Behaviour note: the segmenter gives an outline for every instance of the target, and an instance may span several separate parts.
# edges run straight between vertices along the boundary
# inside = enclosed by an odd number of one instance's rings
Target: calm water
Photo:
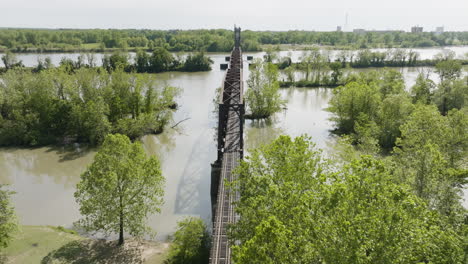
[[[158,233],[157,239],[163,239],[175,230],[177,220],[189,215],[200,216],[208,222],[211,216],[210,205],[210,163],[216,159],[215,133],[216,119],[213,102],[215,91],[221,84],[224,72],[219,70],[219,65],[227,54],[210,54],[215,62],[212,72],[198,73],[166,73],[157,75],[162,85],[168,84],[182,88],[183,92],[178,100],[180,107],[174,115],[174,123],[187,119],[174,128],[167,128],[165,132],[159,135],[145,136],[142,140],[147,152],[158,156],[162,163],[163,173],[166,179],[165,194],[165,203],[160,214],[149,217],[149,223]],[[10,188],[18,193],[12,198],[21,223],[27,225],[60,225],[68,227],[80,217],[78,208],[73,196],[80,175],[92,161],[96,150],[76,145],[68,148],[58,147],[46,147],[30,149],[6,148],[0,149],[0,182],[11,184]],[[282,97],[287,100],[287,110],[277,114],[271,121],[246,121],[245,142],[247,150],[269,142],[281,134],[296,136],[303,134],[309,134],[320,148],[326,148],[334,139],[328,134],[332,124],[328,119],[331,115],[325,110],[333,90],[324,88],[315,89],[295,88],[281,90]],[[401,69],[408,84],[413,84],[419,69]],[[30,54],[19,56],[26,62],[26,57],[33,61],[37,61],[37,55]],[[244,79],[248,79],[248,72],[245,66]],[[60,58],[62,54],[53,54],[52,58]],[[261,57],[263,53],[254,53],[254,57]],[[64,54],[68,56],[77,56],[77,54]]]

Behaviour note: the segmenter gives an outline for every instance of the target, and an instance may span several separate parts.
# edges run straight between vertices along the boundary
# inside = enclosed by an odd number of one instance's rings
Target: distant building
[[[366,30],[364,29],[353,29],[353,32],[359,34],[365,34]]]
[[[340,32],[342,31],[342,27],[341,26],[337,26],[337,30],[335,31]]]
[[[423,31],[423,27],[417,26],[413,26],[411,29],[411,33],[422,33]]]
[[[443,26],[441,27],[436,27],[436,29],[435,33],[439,35],[443,33],[444,31],[444,27]]]

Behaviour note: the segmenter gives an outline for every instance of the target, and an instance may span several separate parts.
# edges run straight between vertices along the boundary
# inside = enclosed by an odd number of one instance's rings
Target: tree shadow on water
[[[131,264],[136,263],[143,263],[142,257],[142,250],[137,242],[135,243],[127,243],[123,246],[117,246],[115,241],[109,242],[101,240],[82,240],[78,241],[73,241],[50,253],[42,259],[41,264],[65,263],[78,264],[85,264],[94,263],[98,264],[125,263]]]
[[[49,146],[46,152],[55,152],[59,157],[59,162],[64,162],[78,159],[86,156],[90,153],[96,150],[96,148],[93,148],[85,144],[81,144],[83,145],[76,145],[54,146]]]

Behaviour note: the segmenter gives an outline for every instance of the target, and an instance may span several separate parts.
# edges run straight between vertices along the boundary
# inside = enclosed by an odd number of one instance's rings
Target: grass
[[[60,264],[71,263],[75,264],[96,263],[129,263],[162,264],[166,257],[169,245],[165,243],[128,239],[123,247],[117,246],[115,241],[108,242],[103,240],[87,239],[75,234],[74,231],[65,229],[62,227],[38,226],[22,226],[20,231],[16,235],[10,246],[3,250],[3,258],[6,259],[6,263],[16,264],[23,263]]]
[[[88,50],[99,49],[100,47],[100,43],[84,43],[86,44],[82,44],[81,46],[83,49]]]

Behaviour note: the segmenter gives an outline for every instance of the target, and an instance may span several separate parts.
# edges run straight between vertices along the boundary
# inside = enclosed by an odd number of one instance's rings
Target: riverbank
[[[364,48],[349,46],[338,45],[334,46],[327,45],[311,44],[262,44],[259,49],[247,50],[243,51],[252,53],[268,51],[270,50],[277,51],[302,51],[309,50],[313,48],[317,48],[327,50],[335,50],[356,51],[370,49],[446,49],[464,47],[467,45],[448,45],[442,46],[420,47],[392,46],[387,46],[383,45],[379,46],[373,46]],[[140,50],[148,52],[152,52],[153,48],[145,47],[113,48],[103,48],[99,46],[99,43],[91,43],[76,47],[66,48],[38,48],[16,49],[12,50],[0,45],[0,53],[4,53],[8,51],[12,51],[16,54],[33,54],[38,53],[46,55],[46,54],[69,53],[108,53],[110,54],[116,52],[130,52],[135,53]],[[229,53],[231,50],[221,50],[219,51],[203,51],[207,54]],[[190,53],[194,51],[177,51],[169,50],[174,53]]]
[[[404,61],[390,61],[386,60],[378,61],[374,61],[370,60],[362,62],[362,61],[345,62],[341,62],[341,69],[350,68],[354,69],[377,68],[391,68],[414,67],[434,67],[442,60],[430,59],[424,59],[426,60]],[[296,68],[296,69],[300,69],[305,67],[303,63],[297,62],[290,65]],[[458,62],[462,65],[468,65],[468,60],[464,59],[455,59],[452,61]],[[322,68],[330,67],[331,64],[337,62],[326,62],[322,64]],[[279,67],[284,69],[286,65],[281,64],[283,63],[275,63]]]
[[[133,239],[128,239],[124,247],[117,247],[113,241],[107,242],[103,240],[88,239],[80,236],[69,230],[48,226],[21,226],[21,230],[16,233],[15,237],[10,246],[3,250],[0,259],[0,263],[16,264],[27,263],[40,263],[44,264],[53,263],[131,263],[162,264],[167,254],[170,244],[150,241],[140,241]]]

